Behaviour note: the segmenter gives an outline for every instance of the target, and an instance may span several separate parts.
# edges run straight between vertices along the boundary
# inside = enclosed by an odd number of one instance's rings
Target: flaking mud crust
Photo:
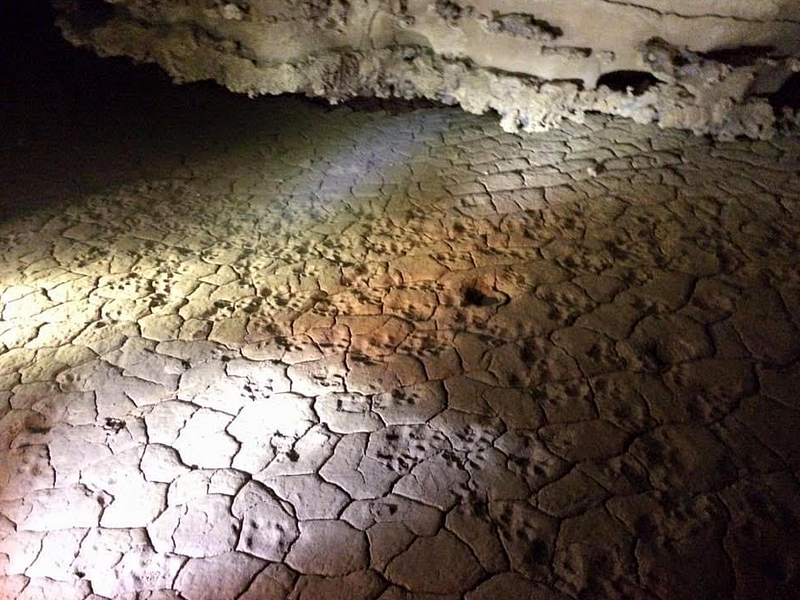
[[[597,116],[582,124],[522,137],[503,132],[493,120],[446,108],[394,114],[322,108],[294,100],[276,100],[268,125],[252,123],[241,138],[214,133],[159,164],[159,176],[137,175],[134,180],[2,221],[0,231],[0,598],[176,600],[607,598],[796,598],[798,581],[800,317],[798,140],[724,143]]]

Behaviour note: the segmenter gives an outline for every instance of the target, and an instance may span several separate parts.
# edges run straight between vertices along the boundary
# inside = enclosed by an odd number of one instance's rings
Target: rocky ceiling
[[[461,106],[473,114],[496,110],[506,131],[546,130],[564,119],[581,121],[589,111],[614,114],[665,127],[679,127],[726,138],[742,135],[757,138],[770,137],[780,122],[797,123],[796,112],[779,106],[788,86],[795,85],[800,65],[800,0],[471,0],[232,0],[58,0],[59,26],[68,40],[104,55],[126,55],[138,61],[159,63],[177,82],[213,79],[234,91],[255,95],[291,92],[323,97],[335,102],[355,96],[423,98]]]

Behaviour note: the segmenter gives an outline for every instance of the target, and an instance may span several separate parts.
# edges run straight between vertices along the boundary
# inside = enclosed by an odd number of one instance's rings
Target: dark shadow
[[[364,96],[349,99],[336,105],[331,105],[326,99],[319,97],[307,98],[305,101],[328,110],[335,110],[339,107],[345,107],[358,112],[384,112],[391,115],[399,115],[421,109],[444,108],[450,108],[449,105],[424,98],[416,98],[409,100],[394,98],[380,98],[373,96]]]
[[[751,65],[761,58],[768,58],[777,51],[774,46],[766,46],[744,45],[745,46],[719,48],[703,53],[698,53],[705,59],[723,63],[735,67],[739,67]]]
[[[789,77],[780,89],[775,93],[770,96],[770,103],[774,109],[779,110],[786,107],[796,110],[800,109],[800,73],[796,73]]]
[[[65,206],[86,196],[144,180],[171,178],[182,165],[212,160],[231,147],[258,143],[273,136],[285,136],[293,125],[276,115],[300,100],[296,97],[263,97],[255,99],[232,93],[212,81],[177,85],[156,65],[136,65],[127,58],[100,58],[89,50],[76,48],[64,40],[54,24],[55,12],[47,0],[11,0],[0,5],[0,173],[0,222],[41,208]],[[383,111],[393,115],[436,105],[430,102],[370,99],[355,99],[338,110]],[[301,101],[328,105],[326,101],[305,99]]]
[[[635,96],[642,95],[651,87],[658,83],[658,79],[649,72],[630,70],[621,70],[607,73],[602,75],[597,82],[597,87],[605,86],[611,90],[625,93],[629,88]]]

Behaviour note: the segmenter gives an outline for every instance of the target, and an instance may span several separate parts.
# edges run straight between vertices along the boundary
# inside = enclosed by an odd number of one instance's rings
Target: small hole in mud
[[[652,521],[649,516],[645,515],[635,521],[634,527],[637,537],[644,541],[649,541],[653,539],[657,533],[657,529],[655,525]]]
[[[48,433],[51,429],[50,427],[42,426],[28,425],[27,428],[28,432],[35,434],[44,434]]]
[[[105,421],[104,429],[113,431],[114,433],[121,431],[126,425],[125,421],[120,419],[108,417]]]
[[[549,552],[546,543],[541,540],[534,540],[530,546],[529,555],[530,559],[536,564],[545,564],[549,562]]]
[[[491,306],[498,303],[498,298],[487,295],[476,286],[468,286],[463,292],[463,306],[471,306],[480,307]]]
[[[611,90],[619,92],[626,92],[630,89],[634,96],[640,96],[650,88],[658,83],[658,79],[650,73],[644,71],[626,70],[620,70],[607,73],[601,76],[597,82],[597,87],[605,86]]]

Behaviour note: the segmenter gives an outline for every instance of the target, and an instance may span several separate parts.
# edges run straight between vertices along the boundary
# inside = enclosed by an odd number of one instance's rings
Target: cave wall
[[[776,114],[769,100],[800,67],[800,0],[385,0],[57,0],[58,23],[67,40],[105,55],[126,55],[138,61],[159,63],[177,82],[213,79],[234,91],[254,95],[292,92],[324,97],[334,102],[358,95],[430,99],[460,106],[471,112],[498,111],[506,131],[549,129],[565,118],[580,121],[589,110],[721,136],[769,137],[775,130]]]

